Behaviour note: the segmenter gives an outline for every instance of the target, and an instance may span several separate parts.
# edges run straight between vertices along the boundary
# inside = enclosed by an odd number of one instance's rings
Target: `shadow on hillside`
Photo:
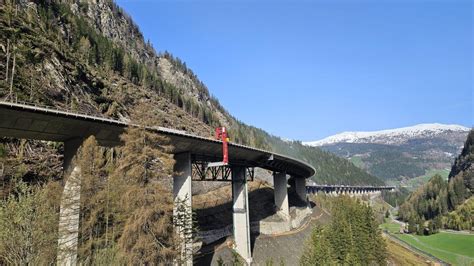
[[[230,194],[227,202],[210,207],[195,210],[200,230],[204,231],[222,228],[232,224],[232,199]],[[274,198],[272,189],[268,187],[264,187],[252,191],[248,193],[249,205],[249,217],[251,222],[259,221],[275,214]]]
[[[276,211],[274,203],[274,193],[272,188],[268,187],[263,187],[251,191],[248,196],[249,200],[249,215],[250,223],[253,224],[254,229],[259,232],[261,228],[255,228],[259,226],[257,222],[265,219],[277,221],[281,219],[276,215]],[[199,209],[195,209],[196,215],[200,231],[205,231],[223,228],[233,223],[232,212],[232,199],[230,195],[228,202],[211,207]],[[215,255],[217,249],[224,244],[230,246],[230,243],[226,244],[227,238],[223,238],[219,240],[204,246],[199,250],[194,261],[195,265],[210,265]],[[298,198],[293,187],[288,188],[289,203],[290,207],[306,207],[307,203]],[[251,233],[251,250],[253,254],[256,240],[260,234],[258,233]],[[222,259],[226,262],[232,261],[232,253],[219,255],[223,255]],[[313,202],[311,207],[315,206]],[[213,260],[217,261],[218,257]]]

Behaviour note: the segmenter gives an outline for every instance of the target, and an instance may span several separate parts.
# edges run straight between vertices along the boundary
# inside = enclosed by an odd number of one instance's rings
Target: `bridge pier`
[[[250,226],[249,217],[248,194],[247,181],[245,173],[246,171],[245,167],[232,167],[232,185],[233,207],[233,231],[236,251],[245,261],[249,266],[252,261],[251,249]]]
[[[295,187],[296,193],[299,199],[305,202],[307,202],[306,193],[306,178],[294,177],[295,181]]]
[[[192,223],[192,169],[191,154],[187,152],[183,153],[175,154],[174,158],[176,162],[174,166],[173,187],[174,205],[173,214],[175,219],[184,217],[184,221],[182,220],[178,222],[180,228],[177,228],[180,233],[180,237],[184,240],[181,249],[181,257],[183,265],[193,265],[193,248],[192,237],[189,229],[193,226]],[[181,213],[182,209],[185,213]],[[182,207],[177,205],[182,204]]]
[[[282,172],[278,173],[275,172],[273,175],[274,191],[274,199],[277,212],[283,219],[288,220],[289,220],[290,216],[289,211],[288,194],[287,183],[286,173]],[[306,192],[306,188],[305,186],[305,190]]]
[[[75,138],[64,142],[64,152],[63,167],[65,183],[61,199],[58,232],[58,246],[57,265],[65,266],[76,265],[77,263],[77,256],[79,229],[80,209],[81,177],[81,171],[80,166],[75,164],[74,160],[76,154],[83,142],[83,138]]]

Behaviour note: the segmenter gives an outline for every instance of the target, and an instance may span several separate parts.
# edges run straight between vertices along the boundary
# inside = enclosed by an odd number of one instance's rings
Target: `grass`
[[[417,248],[426,252],[433,256],[450,263],[454,265],[474,265],[474,235],[467,235],[443,232],[428,236],[420,236],[412,234],[399,234],[400,228],[399,224],[392,222],[387,218],[386,222],[380,225],[380,228],[389,232],[394,236]]]
[[[428,182],[430,178],[437,174],[441,175],[444,179],[447,179],[449,174],[449,170],[447,169],[431,169],[426,171],[424,175],[413,178],[407,181],[406,185],[409,190],[414,190]]]
[[[354,156],[350,158],[350,160],[355,166],[360,168],[363,169],[364,165],[364,163],[361,158],[362,157],[356,156]]]
[[[455,265],[460,265],[465,264],[470,265],[474,264],[474,235],[466,235],[442,232],[428,236],[420,236],[408,234],[400,234],[395,236],[413,246],[430,254],[445,261]]]
[[[393,234],[398,233],[399,233],[401,225],[393,222],[386,222],[382,224],[381,223],[379,227],[383,230],[387,230],[389,232]],[[390,219],[386,219],[386,221],[388,220]]]
[[[428,264],[424,258],[417,255],[411,251],[389,239],[386,239],[386,242],[388,254],[388,260],[394,265],[428,265]]]

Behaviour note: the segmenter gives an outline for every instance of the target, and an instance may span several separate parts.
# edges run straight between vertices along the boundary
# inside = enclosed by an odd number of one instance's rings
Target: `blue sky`
[[[158,51],[167,50],[184,61],[208,87],[211,93],[216,96],[227,110],[240,120],[285,138],[304,140],[315,140],[344,131],[377,130],[434,122],[460,124],[470,127],[474,126],[473,100],[474,96],[473,81],[473,6],[471,1],[445,0],[381,0],[269,1],[265,0],[219,1],[187,1],[120,0],[116,2],[126,10]]]

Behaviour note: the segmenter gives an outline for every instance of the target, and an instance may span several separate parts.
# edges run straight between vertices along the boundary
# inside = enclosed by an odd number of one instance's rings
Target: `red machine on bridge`
[[[225,165],[227,165],[229,161],[228,154],[228,142],[229,140],[226,129],[225,127],[219,127],[215,129],[215,138],[222,141],[223,145],[223,159],[222,163]]]

